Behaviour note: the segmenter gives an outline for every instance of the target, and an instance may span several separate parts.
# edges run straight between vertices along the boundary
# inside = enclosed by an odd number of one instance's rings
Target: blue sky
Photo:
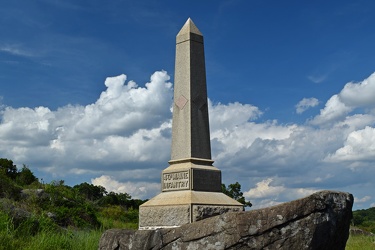
[[[353,193],[356,199],[355,209],[375,206],[375,186],[373,182],[375,155],[375,71],[374,31],[375,17],[372,13],[375,5],[372,1],[204,1],[81,1],[65,0],[1,1],[0,19],[0,157],[12,159],[19,167],[25,164],[46,181],[61,179],[72,185],[86,181],[102,185],[113,191],[130,193],[134,197],[149,198],[160,192],[160,171],[167,167],[170,151],[170,126],[174,69],[175,37],[189,16],[204,35],[211,127],[212,151],[216,166],[222,170],[224,183],[240,182],[247,197],[257,207],[267,206],[301,197],[317,190],[328,189],[342,190]]]

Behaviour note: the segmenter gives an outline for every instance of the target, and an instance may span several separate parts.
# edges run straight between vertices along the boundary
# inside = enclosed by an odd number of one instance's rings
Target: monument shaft
[[[174,84],[174,101],[173,114],[172,139],[171,160],[195,158],[211,159],[210,137],[207,98],[206,76],[204,50],[203,37],[201,33],[189,18],[176,37],[175,79]]]

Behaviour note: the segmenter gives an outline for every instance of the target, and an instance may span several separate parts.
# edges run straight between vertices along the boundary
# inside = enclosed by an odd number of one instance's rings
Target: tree
[[[100,186],[98,186],[85,182],[78,185],[75,185],[73,188],[78,191],[78,193],[84,197],[86,199],[91,201],[95,201],[101,199],[107,192],[104,187]]]
[[[228,196],[236,200],[244,205],[244,207],[251,207],[252,205],[252,203],[248,201],[245,200],[245,197],[243,197],[243,192],[241,192],[241,184],[240,184],[237,182],[233,184],[229,184],[227,188],[225,184],[222,184],[222,192]]]
[[[4,171],[0,171],[0,198],[7,197],[5,198],[10,198],[16,200],[18,200],[19,196],[20,196],[21,188],[15,184],[15,183],[12,179],[8,177]]]
[[[2,171],[5,175],[14,180],[16,179],[17,175],[17,169],[16,165],[14,165],[12,160],[9,160],[4,158],[0,158],[0,171]]]
[[[36,178],[32,171],[25,165],[23,165],[23,168],[18,172],[17,177],[17,182],[21,185],[29,185],[36,181],[38,181],[38,178]]]

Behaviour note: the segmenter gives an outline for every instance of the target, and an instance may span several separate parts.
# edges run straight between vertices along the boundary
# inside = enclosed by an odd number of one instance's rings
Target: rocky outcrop
[[[99,250],[152,249],[272,249],[317,249],[321,250],[344,249],[349,235],[350,220],[352,215],[353,196],[348,193],[329,191],[321,191],[301,199],[267,208],[244,212],[227,213],[175,228],[152,230],[128,230],[114,229],[106,231],[101,237],[99,245]]]
[[[375,234],[374,234],[371,232],[366,231],[359,228],[351,227],[350,230],[350,234],[353,235],[359,235],[370,236],[374,236]]]
[[[49,199],[48,198],[51,196],[43,190],[45,189],[24,189],[22,190],[21,191],[21,199],[25,199],[24,200],[28,199],[33,198],[41,200]]]
[[[33,235],[34,234],[36,233],[39,226],[39,222],[37,219],[33,218],[32,213],[23,208],[19,207],[17,207],[13,204],[12,200],[5,198],[1,198],[0,201],[0,210],[5,212],[6,213],[10,216],[12,221],[12,225],[16,228],[27,220],[30,226],[29,229],[29,233]]]

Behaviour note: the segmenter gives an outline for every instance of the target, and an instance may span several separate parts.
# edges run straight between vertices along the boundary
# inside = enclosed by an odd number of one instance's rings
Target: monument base
[[[222,214],[228,212],[237,212],[243,210],[243,204],[240,203],[220,192],[207,192],[188,190],[182,190],[184,191],[163,192],[153,198],[140,206],[139,213],[139,230],[145,230],[161,228],[172,228],[204,219],[213,216]]]

